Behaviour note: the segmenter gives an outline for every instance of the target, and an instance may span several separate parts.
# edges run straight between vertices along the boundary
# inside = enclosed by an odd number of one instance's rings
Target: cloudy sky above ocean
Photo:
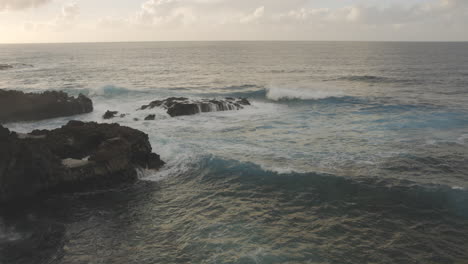
[[[347,40],[378,41],[382,40],[405,41],[468,41],[466,27],[468,20],[468,1],[464,0],[291,0],[116,0],[0,0],[0,43],[43,42],[88,42],[111,41],[155,41],[178,40]]]

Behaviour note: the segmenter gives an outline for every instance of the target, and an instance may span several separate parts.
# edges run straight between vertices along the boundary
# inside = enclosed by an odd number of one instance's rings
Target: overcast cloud
[[[76,30],[76,37],[69,41],[76,41],[81,38],[85,41],[94,41],[107,40],[111,41],[142,40],[193,40],[262,39],[339,40],[468,40],[468,35],[465,28],[468,24],[468,0],[352,0],[343,1],[339,0],[210,0],[147,0],[135,5],[135,0],[101,0],[99,7],[90,0],[78,0],[74,3],[63,0],[0,0],[0,9],[10,14],[10,25],[27,23],[29,29],[33,28],[37,31],[64,28]],[[22,13],[47,4],[57,9],[56,14],[48,20],[43,19],[23,21],[14,17],[12,13]],[[81,16],[87,10],[95,16]],[[59,41],[68,40],[55,34]],[[133,8],[122,8],[123,3]]]
[[[31,8],[35,8],[45,4],[51,1],[52,0],[0,0],[0,11],[3,10],[18,10]]]

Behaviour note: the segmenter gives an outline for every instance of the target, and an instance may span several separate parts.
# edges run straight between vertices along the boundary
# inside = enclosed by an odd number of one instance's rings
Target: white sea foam
[[[153,145],[158,153],[161,154],[162,158],[167,162],[164,167],[157,171],[151,170],[139,170],[139,177],[145,180],[154,181],[160,181],[172,176],[184,174],[192,170],[193,170],[195,164],[198,164],[200,156],[197,156],[194,152],[189,149],[183,149],[183,147],[172,144],[161,145],[153,143]]]
[[[4,241],[10,242],[19,240],[23,237],[13,228],[15,227],[9,227],[4,223],[3,219],[0,218],[0,241],[6,242]]]
[[[102,96],[121,95],[129,92],[131,91],[125,88],[112,85],[103,85],[105,86],[100,86],[96,88],[89,91],[89,95],[92,96]]]
[[[306,173],[306,171],[298,169],[299,168],[293,168],[286,166],[287,167],[283,167],[271,166],[273,165],[258,163],[260,164],[254,163],[260,166],[262,170],[271,172],[276,173],[282,175],[284,175],[296,173]]]
[[[457,139],[456,143],[457,142],[459,144],[464,145],[468,139],[468,134],[465,134],[461,136]]]
[[[323,89],[319,90],[310,88],[293,88],[275,87],[267,88],[267,92],[266,97],[271,100],[277,101],[282,100],[312,100],[323,99],[333,97],[342,97],[345,95],[341,91],[327,90]]]

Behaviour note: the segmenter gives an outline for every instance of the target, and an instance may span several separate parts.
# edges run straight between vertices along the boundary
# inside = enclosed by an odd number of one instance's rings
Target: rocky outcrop
[[[147,118],[146,116],[144,120],[147,121],[152,121],[156,119],[156,115],[152,114],[153,115],[148,115]]]
[[[181,97],[172,97],[164,100],[158,100],[154,101],[147,105],[145,105],[140,108],[141,110],[152,109],[156,107],[161,107],[167,110],[167,112],[171,117],[187,115],[192,115],[204,112],[229,111],[232,110],[239,110],[245,108],[243,107],[251,104],[247,99],[243,98],[226,98],[221,100],[215,99],[207,99],[191,100],[187,98]]]
[[[118,111],[109,111],[109,110],[103,115],[103,119],[111,119],[115,117],[118,113]]]
[[[19,121],[29,121],[68,116],[92,112],[93,110],[93,104],[91,100],[85,96],[80,94],[78,97],[72,97],[63,92],[55,91],[48,91],[40,94],[28,93],[24,93],[19,91],[5,90],[0,90],[0,123],[14,122]]]
[[[106,111],[104,115],[103,114],[103,119],[107,119],[106,120],[115,118],[119,113],[118,111],[108,111],[110,110]],[[119,117],[122,118],[126,117],[128,115],[126,114],[120,114]]]
[[[36,130],[29,134],[18,134],[0,126],[0,202],[33,195],[48,190],[56,190],[60,191],[91,186],[105,186],[125,181],[135,180],[137,176],[137,168],[159,169],[164,163],[157,154],[153,153],[147,135],[143,132],[116,124],[85,123],[78,121],[71,121],[66,125],[56,130]]]
[[[6,64],[0,64],[0,70],[6,70],[11,69],[14,67],[12,65]]]

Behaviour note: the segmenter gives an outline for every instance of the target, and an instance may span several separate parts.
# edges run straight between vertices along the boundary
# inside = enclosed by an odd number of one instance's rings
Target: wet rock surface
[[[80,114],[88,113],[93,111],[93,104],[90,98],[80,94],[78,97],[73,97],[63,92],[55,91],[49,91],[39,94],[8,90],[0,90],[0,123],[41,120],[51,118],[70,116]]]
[[[116,117],[116,116],[118,113],[118,111],[109,111],[109,110],[103,115],[103,119],[111,119],[115,117]]]
[[[151,121],[156,119],[156,115],[152,114],[153,115],[148,115],[147,118],[146,116],[144,120],[147,121]]]
[[[191,100],[187,98],[181,97],[173,97],[162,100],[156,100],[147,105],[145,105],[140,108],[141,110],[152,109],[156,107],[160,107],[166,109],[168,114],[172,117],[188,115],[192,115],[205,112],[229,111],[242,109],[246,106],[250,105],[250,103],[247,99],[243,98],[236,98],[214,99],[205,99]]]
[[[106,187],[121,182],[131,181],[137,179],[137,168],[159,169],[164,163],[157,154],[153,153],[147,135],[143,132],[116,124],[108,124],[86,123],[78,121],[70,121],[66,126],[53,130],[36,130],[26,135],[20,135],[5,128],[0,125],[0,202],[5,202],[17,198],[28,197],[44,191],[53,190],[59,192],[90,187]]]
[[[106,111],[104,115],[103,114],[103,119],[109,120],[107,119],[112,119],[118,116],[118,117],[123,118],[127,116],[127,114],[119,114],[119,112],[117,111],[108,111],[110,110]]]

